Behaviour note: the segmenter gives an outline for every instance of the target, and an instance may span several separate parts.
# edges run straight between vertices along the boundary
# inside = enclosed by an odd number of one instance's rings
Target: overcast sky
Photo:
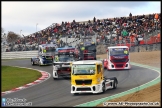
[[[2,26],[7,34],[9,32],[7,31],[12,31],[16,33],[20,34],[20,30],[22,30],[21,34],[28,35],[32,34],[32,33],[36,32],[36,24],[38,23],[37,27],[37,31],[43,30],[49,26],[53,23],[60,23],[63,21],[72,22],[75,18],[75,21],[85,21],[92,20],[94,16],[98,19],[108,18],[119,17],[128,16],[130,12],[134,15],[150,14],[155,13],[160,13],[160,2],[109,2],[21,2],[17,1],[19,2],[2,2],[2,7],[1,11],[2,15]]]

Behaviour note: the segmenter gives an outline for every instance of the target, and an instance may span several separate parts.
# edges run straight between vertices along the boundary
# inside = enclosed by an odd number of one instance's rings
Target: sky
[[[160,11],[161,7],[160,2],[155,1],[155,2],[148,1],[138,2],[100,2],[56,2],[52,1],[48,2],[30,2],[14,1],[12,2],[2,1],[1,6],[2,7],[1,11],[2,21],[2,25],[1,25],[4,30],[5,33],[8,33],[8,31],[12,31],[18,34],[20,34],[26,36],[32,34],[36,32],[44,29],[48,27],[54,23],[60,23],[63,21],[71,22],[75,19],[76,22],[83,21],[93,20],[94,16],[97,19],[109,18],[120,17],[129,16],[130,11],[133,15],[141,15],[146,14],[161,13]]]

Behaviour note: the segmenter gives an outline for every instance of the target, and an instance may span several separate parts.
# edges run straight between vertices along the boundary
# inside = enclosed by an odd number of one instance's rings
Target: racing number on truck
[[[128,54],[128,51],[126,50],[123,52],[126,54]]]

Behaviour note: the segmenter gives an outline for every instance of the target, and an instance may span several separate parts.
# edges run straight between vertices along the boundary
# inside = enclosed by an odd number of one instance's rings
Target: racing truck
[[[95,43],[92,39],[92,37],[83,37],[81,40],[81,41],[78,46],[78,48],[77,48],[79,52],[78,55],[79,59],[82,60],[96,60],[96,47]]]
[[[53,63],[53,59],[55,51],[57,47],[57,45],[55,44],[41,44],[43,45],[39,45],[38,50],[38,56],[36,57],[32,57],[31,60],[31,64],[34,65],[40,65],[38,66],[47,65],[52,65]]]
[[[53,79],[55,80],[62,77],[63,79],[63,77],[70,78],[71,76],[71,71],[70,62],[71,64],[74,60],[75,62],[75,56],[74,58],[75,52],[75,48],[71,47],[65,47],[63,48],[58,48],[56,49],[56,53],[54,58],[53,67]]]
[[[108,78],[104,77],[104,71],[103,62],[98,60],[84,60],[80,61],[76,61],[72,63],[71,64],[71,94],[76,95],[82,93],[91,93],[95,94],[100,93],[104,93],[106,90],[111,89],[116,89],[117,87],[118,81],[116,77]]]
[[[110,46],[112,47],[108,47],[107,50],[107,57],[108,58],[104,59],[103,64],[104,62],[104,68],[108,70],[123,69],[129,69],[131,68],[130,63],[129,48],[128,46]]]

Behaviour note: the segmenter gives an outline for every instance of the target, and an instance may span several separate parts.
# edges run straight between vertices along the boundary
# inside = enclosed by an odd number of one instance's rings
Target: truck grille
[[[93,80],[75,80],[77,86],[78,85],[84,85],[82,84],[87,85],[91,85],[92,81]]]
[[[62,65],[70,65],[70,63],[62,63]]]
[[[59,66],[64,65],[70,65],[70,63],[55,63],[57,62],[53,63],[53,65],[61,65]]]
[[[129,59],[115,59],[111,60],[111,62],[116,63],[125,62]]]
[[[53,65],[62,65],[59,63],[53,63]]]
[[[94,60],[94,58],[90,58],[86,57],[88,58],[84,58],[84,60]]]
[[[116,67],[123,67],[123,64],[116,64]]]
[[[46,60],[48,61],[43,61],[44,64],[52,63],[52,60]]]
[[[91,91],[91,88],[77,88],[76,92],[77,91]]]
[[[71,68],[69,67],[61,67],[63,68],[59,68],[58,71],[59,72],[66,72],[70,73],[71,72]]]

